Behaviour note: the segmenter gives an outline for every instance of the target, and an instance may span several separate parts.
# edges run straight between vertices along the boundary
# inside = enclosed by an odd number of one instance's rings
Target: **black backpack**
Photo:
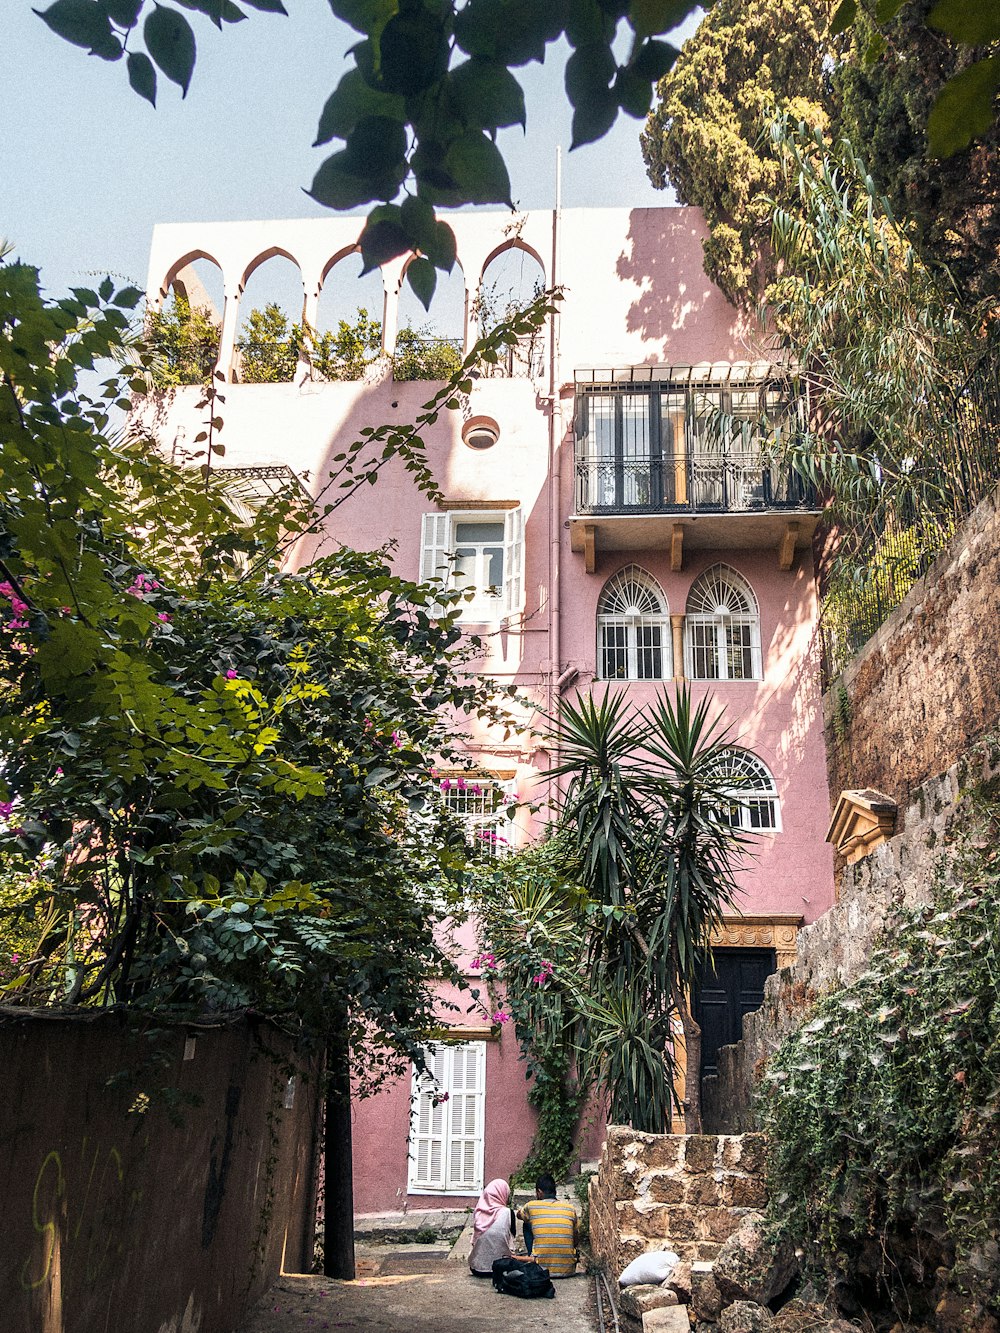
[[[556,1294],[548,1269],[530,1260],[518,1260],[511,1258],[502,1258],[494,1261],[492,1265],[492,1280],[494,1288],[499,1292],[527,1299],[540,1298],[554,1298]]]

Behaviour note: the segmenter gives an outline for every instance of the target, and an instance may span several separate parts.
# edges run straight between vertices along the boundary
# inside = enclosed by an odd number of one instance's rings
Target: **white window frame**
[[[467,841],[484,853],[487,859],[498,859],[514,851],[514,820],[507,814],[508,807],[517,802],[516,782],[486,775],[461,771],[441,773],[440,787],[445,805],[465,828]],[[478,801],[473,791],[469,800],[461,801],[452,799],[463,791],[467,792],[478,787],[484,796],[495,794],[500,797],[500,802],[493,810],[486,807],[492,800]]]
[[[727,778],[733,778],[732,785],[727,787],[727,793],[732,802],[727,811],[727,820],[734,827],[751,834],[780,833],[782,829],[780,801],[774,776],[761,758],[753,752],[732,746],[726,752],[718,773],[724,784]],[[761,811],[766,809],[771,822],[764,824],[753,822],[753,807]]]
[[[408,1151],[408,1193],[418,1195],[445,1195],[478,1196],[484,1186],[486,1043],[483,1039],[465,1042],[433,1043],[424,1050],[428,1073],[420,1074],[414,1064],[412,1072],[410,1129]],[[471,1146],[472,1175],[462,1170],[470,1155],[462,1149]],[[436,1142],[441,1144],[436,1168],[433,1149]],[[439,1100],[447,1092],[446,1100]]]
[[[689,592],[684,627],[685,674],[689,680],[722,682],[763,680],[759,605],[750,585],[740,574],[724,565],[716,565],[707,570],[695,580]],[[750,674],[730,673],[731,652],[734,648],[741,655],[750,650]],[[714,665],[715,674],[705,670],[704,665],[708,657]],[[733,641],[745,636],[745,642]]]
[[[609,579],[602,590],[598,603],[597,626],[597,678],[602,680],[661,681],[673,678],[673,650],[671,625],[667,600],[658,582],[639,566],[631,565],[619,571]],[[606,609],[628,584],[634,584],[658,603],[658,609],[652,612],[641,610],[637,604],[618,610]],[[640,675],[640,653],[655,650],[648,645],[640,645],[639,641],[643,631],[659,630],[660,673],[655,675]],[[610,675],[606,673],[607,655],[623,648],[625,653],[625,675]],[[608,631],[624,631],[625,645],[608,645]]]
[[[519,506],[494,510],[449,511],[422,515],[420,579],[424,582],[439,581],[444,588],[462,590],[463,584],[455,579],[455,552],[458,546],[457,525],[466,522],[503,523],[503,567],[500,585],[493,591],[487,588],[476,588],[474,599],[459,604],[459,619],[469,622],[493,622],[514,615],[523,608],[524,595],[523,510]],[[467,591],[473,585],[465,584]]]

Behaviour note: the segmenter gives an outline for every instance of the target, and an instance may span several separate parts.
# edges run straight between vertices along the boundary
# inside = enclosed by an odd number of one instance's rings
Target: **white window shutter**
[[[446,1186],[446,1165],[445,1155],[447,1112],[448,1103],[438,1100],[448,1085],[449,1052],[446,1047],[427,1047],[425,1052],[427,1072],[421,1075],[414,1068],[411,1113],[409,1187],[427,1190],[444,1190]]]
[[[447,1184],[448,1190],[474,1192],[483,1188],[483,1110],[485,1087],[485,1042],[466,1042],[451,1047],[452,1069],[448,1107],[450,1119],[448,1141]]]
[[[444,585],[448,582],[449,566],[447,555],[450,532],[449,514],[445,513],[429,513],[422,516],[420,580],[424,583],[439,579]]]
[[[503,614],[509,616],[523,609],[524,596],[523,551],[524,540],[523,527],[523,510],[518,507],[505,512],[504,589]]]

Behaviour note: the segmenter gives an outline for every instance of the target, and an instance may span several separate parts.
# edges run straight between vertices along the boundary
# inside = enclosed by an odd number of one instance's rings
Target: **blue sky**
[[[30,0],[6,0],[0,68],[7,122],[0,140],[0,236],[14,242],[19,257],[41,267],[44,285],[54,294],[108,271],[144,286],[150,234],[155,222],[323,216],[324,211],[302,192],[329,149],[310,148],[323,102],[346,68],[344,53],[358,36],[332,18],[327,0],[286,0],[289,18],[258,13],[220,33],[199,15],[191,15],[198,40],[198,62],[187,99],[162,78],[156,110],[129,90],[123,63],[108,64],[56,38],[32,12]],[[553,204],[556,145],[569,145],[571,113],[562,91],[564,53],[551,51],[545,66],[529,65],[517,71],[528,100],[528,134],[504,130],[501,141],[510,169],[515,202],[525,209]],[[603,141],[563,156],[563,201],[566,206],[601,205],[656,206],[674,201],[647,181],[638,144],[641,122],[623,116]]]

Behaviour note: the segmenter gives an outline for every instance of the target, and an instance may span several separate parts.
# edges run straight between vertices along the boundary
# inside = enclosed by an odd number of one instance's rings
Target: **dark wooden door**
[[[722,1046],[735,1043],[741,1039],[743,1017],[759,1008],[763,1000],[763,988],[767,977],[777,969],[775,951],[761,948],[739,949],[718,948],[713,951],[712,966],[706,966],[694,991],[694,1015],[702,1030],[702,1077],[718,1074],[717,1053]]]

